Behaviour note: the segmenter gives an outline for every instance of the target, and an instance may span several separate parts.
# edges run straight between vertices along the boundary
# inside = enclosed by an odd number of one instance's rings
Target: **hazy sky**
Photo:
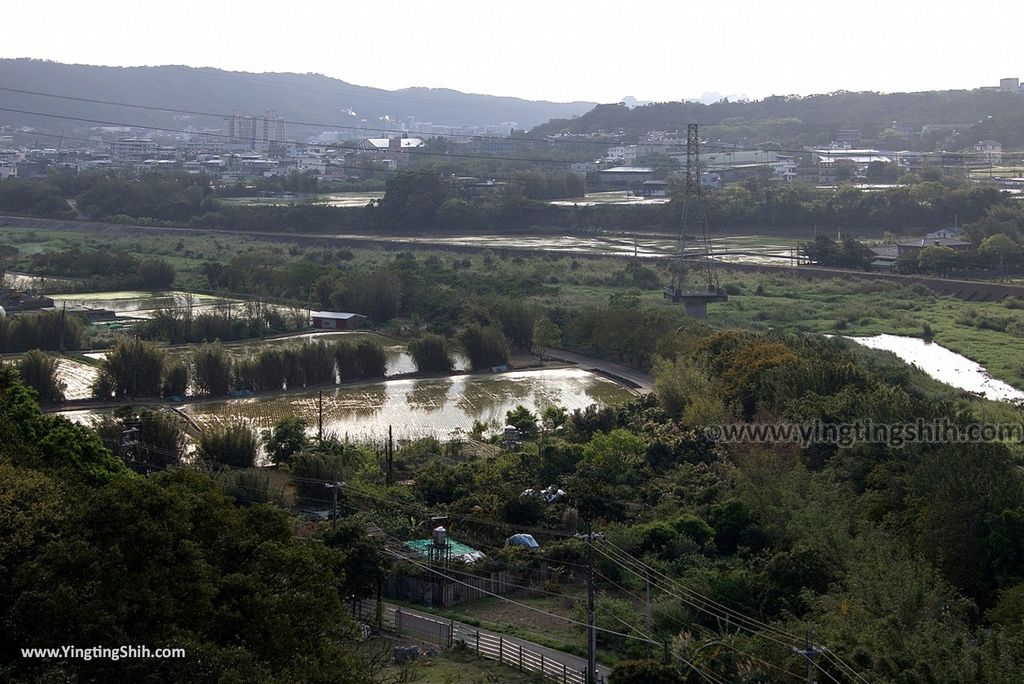
[[[116,0],[3,0],[0,57],[33,57],[65,62],[113,65],[183,64],[246,71],[318,72],[358,84],[389,88],[427,86],[538,99],[616,101],[629,94],[641,100],[677,100],[714,92],[730,95],[806,94],[842,90],[906,91],[994,85],[1001,76],[1024,76],[1024,60],[1015,37],[1024,18],[1024,3],[1016,0],[673,0],[546,0],[322,1]]]

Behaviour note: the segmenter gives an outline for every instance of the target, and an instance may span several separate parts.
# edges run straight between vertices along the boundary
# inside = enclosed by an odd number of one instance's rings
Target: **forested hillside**
[[[447,89],[409,88],[396,91],[360,86],[318,74],[232,72],[213,68],[194,68],[185,66],[115,67],[72,64],[26,59],[0,59],[0,82],[1,86],[93,99],[131,102],[146,106],[229,114],[236,110],[258,115],[271,109],[286,119],[357,126],[372,125],[382,115],[400,119],[408,117],[436,123],[482,125],[514,120],[521,127],[531,127],[554,117],[574,116],[588,111],[595,103],[585,102],[558,103],[464,93]],[[175,115],[165,111],[135,110],[126,113],[124,108],[92,103],[62,100],[56,108],[52,99],[6,91],[3,95],[4,107],[33,111],[55,111],[66,116],[131,122],[140,125],[183,127],[183,123],[199,127],[221,127],[218,118]],[[53,119],[5,111],[0,121],[13,126],[26,125],[56,130],[63,127]]]
[[[876,140],[897,122],[918,132],[926,124],[958,125],[958,132],[965,145],[986,138],[995,138],[1005,146],[1024,144],[1024,98],[1013,94],[982,90],[953,90],[909,93],[841,92],[804,96],[774,96],[751,102],[725,100],[709,105],[697,102],[677,102],[655,103],[630,109],[621,104],[604,104],[577,118],[554,120],[533,130],[532,135],[567,133],[622,132],[625,139],[633,139],[651,130],[676,131],[691,122],[709,127],[707,134],[714,139],[792,144],[825,144],[834,138],[840,129],[857,128],[866,139]],[[919,144],[927,148],[939,139],[926,134]],[[915,141],[902,141],[898,147],[905,148]]]

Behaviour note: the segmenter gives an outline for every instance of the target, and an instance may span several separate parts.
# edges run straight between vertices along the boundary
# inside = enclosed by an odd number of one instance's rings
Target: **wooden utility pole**
[[[388,441],[386,451],[386,486],[390,487],[393,483],[393,433],[392,426],[389,424],[388,433]]]
[[[63,354],[64,350],[65,321],[66,319],[66,300],[62,305],[60,320],[59,341],[58,346],[60,354]]]
[[[646,592],[646,626],[647,636],[653,635],[652,624],[651,593],[650,572],[645,568]],[[652,658],[652,643],[648,640],[648,658]]]
[[[587,529],[588,555],[587,566],[587,603],[588,635],[587,676],[589,684],[597,684],[596,659],[596,619],[594,585],[594,558],[592,521],[588,518]]]
[[[342,484],[338,479],[338,471],[334,470],[332,474],[332,483],[325,483],[325,487],[330,488],[332,492],[332,510],[331,508],[332,531],[336,530],[337,512],[337,498],[338,490]]]
[[[318,390],[318,441],[322,446],[323,440],[323,415],[322,390]]]

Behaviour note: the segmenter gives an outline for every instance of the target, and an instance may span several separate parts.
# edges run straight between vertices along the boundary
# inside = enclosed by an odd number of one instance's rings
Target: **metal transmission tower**
[[[701,318],[706,317],[708,302],[727,301],[727,295],[719,284],[716,265],[712,253],[707,216],[701,192],[700,144],[698,124],[687,124],[686,176],[682,214],[677,245],[675,272],[671,284],[665,288],[664,296],[674,302],[682,302],[688,315]],[[687,281],[686,249],[688,236],[692,236],[697,242],[696,266],[693,271],[700,274],[703,287],[692,287]]]

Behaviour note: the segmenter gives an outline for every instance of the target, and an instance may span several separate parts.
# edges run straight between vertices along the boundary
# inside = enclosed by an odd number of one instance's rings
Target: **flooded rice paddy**
[[[54,305],[58,308],[66,304],[69,308],[82,307],[113,311],[118,317],[133,318],[150,318],[159,310],[191,307],[193,313],[220,311],[227,311],[241,312],[246,304],[246,300],[179,291],[128,291],[53,294]]]
[[[577,369],[552,369],[504,373],[497,375],[465,375],[447,378],[387,381],[364,386],[331,388],[323,392],[324,431],[356,440],[382,439],[391,425],[397,439],[411,439],[429,436],[447,438],[458,430],[469,431],[475,421],[481,421],[496,429],[504,425],[506,412],[521,404],[538,413],[551,404],[562,406],[571,411],[594,404],[607,405],[618,403],[632,396],[629,390],[605,378]],[[317,423],[318,392],[310,391],[273,397],[258,397],[191,404],[181,408],[201,426],[211,426],[241,419],[257,430],[271,427],[276,420],[289,415],[302,416],[312,427]]]
[[[504,249],[550,252],[568,255],[619,256],[634,256],[644,258],[663,258],[675,256],[678,252],[676,235],[599,235],[589,236],[567,235],[534,235],[478,234],[462,235],[440,234],[416,236],[388,236],[388,242],[428,247],[449,248]],[[774,236],[738,235],[714,237],[710,239],[711,249],[716,259],[723,262],[756,263],[777,265],[793,256],[794,242],[786,238]],[[355,241],[380,241],[380,236],[359,234],[328,236]],[[685,247],[685,253],[694,257],[702,256],[703,248],[692,242]]]

